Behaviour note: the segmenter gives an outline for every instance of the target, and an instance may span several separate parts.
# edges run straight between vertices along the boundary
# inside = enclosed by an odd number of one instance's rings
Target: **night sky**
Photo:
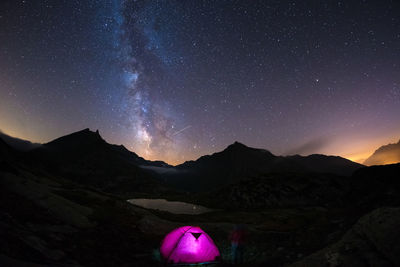
[[[395,1],[270,1],[266,0],[256,1],[197,1],[65,0],[50,1],[42,0],[1,0],[0,5],[0,129],[7,134],[37,142],[46,142],[63,135],[86,128],[98,129],[106,141],[122,145],[148,159],[158,159],[175,164],[221,150],[236,140],[250,146],[264,148],[278,155],[299,153],[304,155],[315,153],[338,155],[361,161],[381,145],[400,140],[400,4]]]

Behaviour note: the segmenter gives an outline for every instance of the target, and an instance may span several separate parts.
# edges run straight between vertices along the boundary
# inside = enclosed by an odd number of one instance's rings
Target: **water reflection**
[[[151,209],[165,211],[176,214],[189,214],[193,215],[200,214],[212,211],[213,210],[199,205],[189,203],[174,201],[169,201],[165,199],[131,199],[127,202],[144,208]]]

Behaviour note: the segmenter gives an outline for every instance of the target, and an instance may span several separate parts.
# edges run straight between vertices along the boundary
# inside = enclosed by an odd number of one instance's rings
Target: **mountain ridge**
[[[180,168],[185,167],[192,164],[196,162],[201,162],[206,160],[212,157],[219,156],[225,153],[239,154],[240,153],[260,153],[260,156],[269,157],[274,157],[282,159],[319,159],[326,158],[330,159],[343,160],[344,162],[353,163],[361,167],[364,165],[352,161],[348,159],[335,155],[316,154],[312,154],[304,156],[298,154],[294,155],[289,155],[285,156],[275,155],[268,150],[267,149],[250,147],[240,142],[236,141],[229,145],[221,151],[215,152],[211,154],[204,155],[195,160],[188,160],[181,164],[176,165],[175,167]]]
[[[141,165],[148,165],[148,162],[154,163],[153,165],[160,167],[178,167],[178,168],[197,161],[201,161],[215,155],[217,155],[223,152],[231,151],[233,153],[247,152],[250,151],[264,153],[265,155],[284,158],[290,158],[309,157],[313,158],[320,157],[327,157],[347,160],[351,162],[352,161],[342,157],[333,155],[317,154],[311,154],[306,156],[298,155],[300,154],[281,156],[283,155],[276,155],[264,148],[256,148],[248,146],[241,142],[235,141],[227,146],[226,148],[221,151],[217,151],[211,154],[203,155],[196,159],[192,160],[188,160],[180,164],[173,166],[161,160],[156,160],[154,161],[145,159],[134,152],[128,149],[123,145],[111,144],[104,140],[100,134],[99,130],[91,131],[89,127],[84,129],[70,133],[54,139],[46,143],[41,144],[33,143],[27,140],[19,139],[24,142],[28,142],[34,146],[30,149],[22,150],[25,151],[34,150],[42,146],[49,148],[60,147],[68,140],[68,144],[65,146],[69,146],[72,144],[77,145],[77,143],[86,144],[83,141],[90,144],[97,143],[105,143],[114,147],[121,152],[130,154],[137,158]],[[7,141],[2,138],[5,143],[11,147],[14,147],[7,142]],[[11,138],[18,139],[14,137],[7,135]],[[381,149],[386,146],[382,146]]]
[[[227,146],[224,150],[208,155],[204,155],[193,161],[187,161],[174,167],[181,171],[185,171],[185,175],[178,173],[171,173],[168,178],[174,186],[181,186],[186,190],[190,190],[190,184],[196,184],[196,190],[205,190],[211,186],[219,186],[236,182],[241,179],[245,178],[254,177],[268,173],[286,173],[290,172],[309,173],[330,173],[342,176],[349,176],[356,170],[364,166],[338,156],[329,156],[318,154],[314,154],[307,156],[294,155],[292,156],[276,156],[267,150],[263,149],[249,147],[236,141],[232,144]]]
[[[47,164],[47,168],[70,172],[74,169],[75,179],[80,179],[97,185],[101,184],[101,188],[110,183],[104,179],[113,172],[123,176],[143,177],[156,178],[178,189],[193,191],[205,190],[213,186],[220,186],[236,182],[241,179],[271,173],[286,173],[290,172],[307,173],[329,173],[342,176],[349,176],[357,169],[364,166],[341,157],[316,154],[305,156],[296,155],[290,156],[277,156],[265,149],[249,147],[237,141],[227,146],[224,150],[216,152],[210,155],[204,155],[193,161],[187,161],[175,167],[161,161],[149,161],[132,152],[122,145],[109,144],[103,139],[98,130],[92,131],[88,128],[57,138],[27,152],[29,158],[36,158]],[[172,171],[162,172],[152,166]]]
[[[85,129],[68,134],[57,138],[44,144],[40,147],[33,151],[41,151],[49,149],[52,150],[62,150],[67,153],[72,152],[75,150],[82,150],[82,148],[91,149],[97,146],[109,147],[108,149],[117,153],[123,157],[129,158],[138,165],[162,166],[164,167],[169,165],[162,161],[152,161],[144,159],[134,152],[129,150],[123,145],[110,144],[101,136],[99,130],[93,131],[86,127]]]
[[[398,143],[391,143],[380,147],[376,150],[375,150],[373,154],[364,161],[364,164],[369,166],[374,165],[380,165],[391,164],[400,162],[400,141],[399,139]]]
[[[82,130],[57,138],[37,148],[27,152],[22,155],[23,159],[31,165],[43,169],[53,174],[67,177],[72,181],[87,185],[109,193],[114,193],[123,196],[132,196],[135,194],[143,192],[156,192],[166,190],[165,186],[151,174],[147,171],[141,168],[140,165],[158,166],[167,164],[162,162],[154,162],[148,161],[140,157],[135,153],[130,151],[121,145],[108,144],[101,136],[98,130],[94,132],[87,128]]]

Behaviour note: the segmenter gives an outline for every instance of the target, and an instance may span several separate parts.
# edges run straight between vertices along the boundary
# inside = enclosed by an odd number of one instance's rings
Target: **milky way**
[[[400,38],[399,3],[392,1],[250,1],[166,1],[131,1],[127,0],[81,1],[6,1],[0,3],[0,129],[9,134],[39,142],[45,142],[67,133],[88,127],[99,130],[103,137],[111,143],[123,144],[129,149],[148,159],[161,159],[174,164],[220,150],[236,140],[251,146],[266,148],[277,154],[310,153],[336,154],[360,161],[382,144],[397,141],[400,136]]]

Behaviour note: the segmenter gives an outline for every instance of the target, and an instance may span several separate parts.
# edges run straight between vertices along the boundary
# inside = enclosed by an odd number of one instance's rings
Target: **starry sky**
[[[123,145],[147,159],[158,159],[175,164],[224,149],[229,144],[238,141],[250,146],[264,148],[278,155],[320,153],[343,156],[361,162],[379,146],[400,140],[400,3],[388,0],[328,1],[216,0],[212,1],[148,0],[56,0],[2,0],[0,6],[0,129],[7,134],[36,142],[47,142],[62,135],[86,128],[98,129],[107,142]]]

